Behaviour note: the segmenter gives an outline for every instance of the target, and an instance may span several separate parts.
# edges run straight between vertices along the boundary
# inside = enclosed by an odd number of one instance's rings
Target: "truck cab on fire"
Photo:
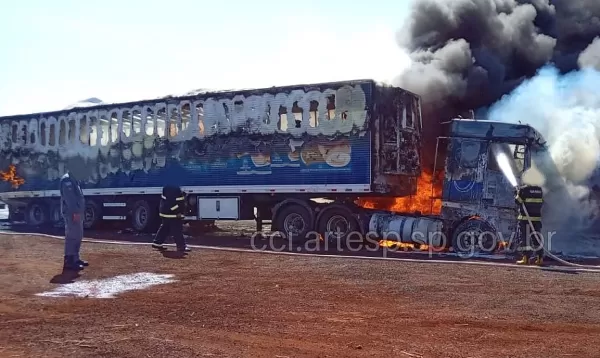
[[[439,137],[437,142],[447,142],[444,169],[442,206],[440,215],[452,247],[458,252],[494,251],[502,241],[509,241],[516,229],[516,207],[514,201],[514,188],[525,171],[531,167],[533,158],[545,154],[545,141],[536,129],[528,125],[483,120],[455,119],[449,123],[448,137]],[[476,240],[464,233],[475,233]]]

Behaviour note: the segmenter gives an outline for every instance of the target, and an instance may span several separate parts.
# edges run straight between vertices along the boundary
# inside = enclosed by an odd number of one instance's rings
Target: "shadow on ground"
[[[183,252],[173,251],[161,251],[161,253],[163,256],[163,257],[171,259],[185,259],[187,255],[187,254]]]
[[[59,274],[55,275],[50,281],[50,283],[57,284],[63,284],[74,283],[76,279],[80,277],[81,276],[78,272],[65,270]]]

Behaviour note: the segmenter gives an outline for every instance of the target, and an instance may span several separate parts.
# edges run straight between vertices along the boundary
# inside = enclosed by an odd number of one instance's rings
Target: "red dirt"
[[[91,265],[76,280],[109,277],[124,273],[150,272],[175,274],[178,282],[123,294],[113,299],[75,298],[46,298],[33,295],[58,286],[49,281],[61,271],[63,242],[59,240],[1,234],[0,243],[0,356],[43,357],[296,357],[559,357],[598,357],[600,344],[600,274],[570,274],[546,271],[455,265],[423,264],[212,251],[195,251],[182,260],[165,257],[148,246],[124,246],[84,243],[82,252]]]

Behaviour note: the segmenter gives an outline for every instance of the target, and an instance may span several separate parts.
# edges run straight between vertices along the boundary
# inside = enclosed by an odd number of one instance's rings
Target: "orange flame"
[[[365,208],[384,210],[408,214],[419,213],[423,215],[438,215],[441,211],[441,201],[443,177],[444,173],[443,170],[437,172],[437,176],[432,175],[431,171],[423,171],[417,180],[417,189],[415,194],[407,197],[379,197],[359,198],[357,204]],[[428,246],[424,245],[386,240],[379,240],[380,247],[392,248],[399,251],[408,251],[419,250],[423,251],[430,250]]]
[[[423,170],[417,180],[417,189],[415,194],[407,197],[378,197],[360,198],[357,204],[365,208],[385,210],[402,213],[410,214],[419,212],[423,215],[438,215],[441,211],[441,203],[443,176],[444,174],[443,170],[437,172],[437,176],[432,175],[431,171],[427,171]]]
[[[405,243],[397,241],[387,240],[379,240],[379,246],[393,249],[397,251],[425,251],[429,250],[429,245],[410,243]]]
[[[5,171],[0,171],[0,179],[3,181],[9,182],[11,184],[12,188],[16,189],[17,188],[25,183],[25,179],[18,177],[18,176],[16,172],[16,168],[14,164],[10,164],[8,170],[9,171],[3,172]]]

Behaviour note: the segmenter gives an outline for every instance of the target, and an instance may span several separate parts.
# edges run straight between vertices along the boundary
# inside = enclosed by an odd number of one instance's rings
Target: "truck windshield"
[[[506,175],[511,175],[517,178],[520,177],[523,172],[526,168],[526,157],[530,153],[525,145],[516,145],[505,143],[496,143],[491,143],[490,147],[488,163],[488,170],[504,173]]]

